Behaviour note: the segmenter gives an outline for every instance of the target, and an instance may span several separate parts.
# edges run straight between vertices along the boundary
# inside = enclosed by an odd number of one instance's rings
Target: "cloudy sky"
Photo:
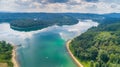
[[[10,12],[56,12],[54,13],[59,12],[70,12],[85,13],[111,13],[115,12],[120,13],[120,0],[0,0],[0,12],[5,12],[3,11]]]

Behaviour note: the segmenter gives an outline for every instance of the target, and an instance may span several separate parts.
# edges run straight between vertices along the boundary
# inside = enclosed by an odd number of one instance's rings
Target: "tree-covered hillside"
[[[73,17],[77,19],[85,20],[86,19],[90,19],[94,21],[101,22],[99,23],[106,22],[104,23],[111,21],[112,22],[116,21],[120,21],[120,13],[116,13],[104,14],[99,14],[85,13],[0,13],[0,22],[10,22],[15,20],[24,19],[33,19],[44,20],[48,20],[60,17],[65,16],[69,16]]]
[[[81,35],[77,37],[72,41],[70,45],[70,49],[74,55],[74,56],[78,58],[82,64],[86,67],[120,67],[120,22],[115,22],[117,23],[111,23],[101,24],[97,27],[93,27],[86,32]]]
[[[12,52],[13,46],[12,48],[11,44],[7,43],[4,41],[0,41],[0,65],[2,65],[7,64],[5,66],[9,67],[13,67],[13,63],[11,61],[12,56]]]
[[[10,25],[12,29],[23,31],[28,31],[40,29],[50,26],[55,25],[60,25],[58,26],[67,25],[72,25],[78,23],[78,20],[70,16],[65,15],[61,15],[57,14],[59,15],[54,14],[52,15],[48,16],[50,15],[46,16],[44,17],[46,18],[40,19],[35,18],[33,19],[22,19],[11,21]]]

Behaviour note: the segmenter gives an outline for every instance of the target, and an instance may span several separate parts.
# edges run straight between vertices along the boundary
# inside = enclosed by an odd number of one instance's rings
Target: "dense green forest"
[[[76,58],[78,58],[79,61],[86,67],[120,67],[120,22],[115,22],[113,23],[102,23],[97,27],[93,27],[91,28],[86,32],[82,34],[74,39],[73,40],[70,45],[70,49]]]
[[[70,16],[58,15],[54,15],[53,17],[53,15],[50,17],[46,16],[46,20],[45,18],[43,19],[36,19],[38,18],[32,19],[22,19],[11,21],[10,25],[12,29],[18,30],[21,31],[28,31],[40,29],[50,26],[55,25],[55,24],[60,26],[65,25],[72,25],[78,23],[78,20]]]
[[[12,48],[11,44],[7,43],[4,41],[0,41],[0,63],[7,63],[8,67],[13,67],[13,63],[11,61],[12,56],[12,52],[13,46]]]

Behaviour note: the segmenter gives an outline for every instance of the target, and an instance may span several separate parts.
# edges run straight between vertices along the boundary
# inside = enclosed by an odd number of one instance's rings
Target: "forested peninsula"
[[[45,28],[49,26],[56,25],[60,26],[65,25],[72,25],[78,23],[78,20],[77,19],[67,15],[55,14],[48,14],[35,18],[29,18],[19,19],[11,21],[10,26],[12,29],[22,31],[29,31],[41,29]]]
[[[97,27],[93,27],[88,30],[88,31],[73,39],[72,42],[71,42],[69,47],[74,56],[81,62],[84,67],[120,67],[120,22],[116,22],[112,23],[110,22],[108,23],[103,23],[99,24],[99,26]]]

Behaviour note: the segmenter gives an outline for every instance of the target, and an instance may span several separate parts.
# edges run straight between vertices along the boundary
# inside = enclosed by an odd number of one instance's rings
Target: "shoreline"
[[[76,58],[72,53],[70,49],[69,48],[70,44],[72,40],[68,40],[66,43],[66,47],[69,54],[73,60],[77,65],[79,67],[84,67]]]
[[[17,62],[16,55],[16,51],[17,47],[15,46],[13,46],[12,55],[12,59],[11,60],[13,64],[13,67],[19,67],[18,60]]]

